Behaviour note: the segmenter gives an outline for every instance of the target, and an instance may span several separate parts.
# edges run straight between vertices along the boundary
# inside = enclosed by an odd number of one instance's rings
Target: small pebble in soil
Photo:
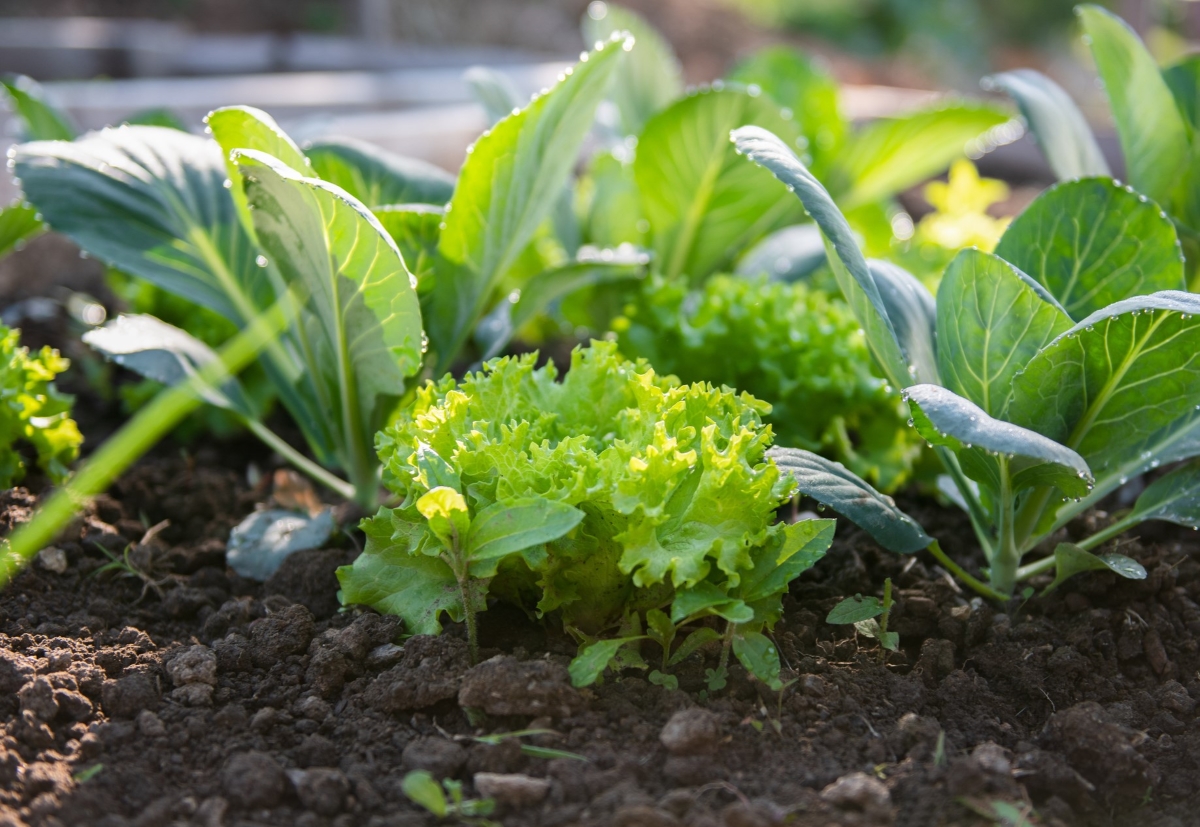
[[[719,721],[715,714],[699,707],[692,707],[675,713],[663,728],[659,736],[660,742],[674,755],[682,756],[712,753],[721,737]]]
[[[862,772],[855,772],[843,776],[824,788],[820,794],[822,799],[839,809],[857,811],[873,815],[884,815],[889,811],[891,803],[890,793],[885,785],[879,780]]]
[[[66,554],[62,549],[54,546],[49,546],[39,551],[35,559],[38,566],[47,571],[60,575],[66,572],[68,566],[68,562]]]
[[[529,807],[541,802],[549,792],[551,784],[547,779],[537,778],[522,774],[505,774],[481,772],[474,775],[474,783],[479,794],[486,798],[493,798],[500,804],[516,809]]]
[[[277,804],[285,792],[287,780],[283,770],[272,756],[257,751],[234,754],[226,764],[221,775],[223,791],[233,805],[246,809],[269,808]]]
[[[199,683],[213,686],[217,685],[217,655],[208,647],[199,644],[184,649],[172,657],[166,664],[167,671],[176,687]]]

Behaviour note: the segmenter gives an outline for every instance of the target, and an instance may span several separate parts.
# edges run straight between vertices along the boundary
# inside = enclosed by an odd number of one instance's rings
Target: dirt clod
[[[498,803],[517,809],[528,807],[541,802],[549,793],[551,784],[548,780],[521,774],[504,774],[481,772],[474,775],[474,785],[481,796],[495,799]]]
[[[102,688],[102,705],[106,714],[114,718],[133,718],[143,709],[157,710],[160,700],[159,688],[156,680],[146,673],[137,672],[115,680],[105,681]]]
[[[460,706],[481,709],[490,715],[504,716],[513,715],[567,717],[580,708],[582,699],[571,684],[567,669],[559,664],[547,661],[520,661],[510,656],[500,655],[476,666],[465,674],[458,696]]]
[[[273,807],[282,797],[286,788],[287,780],[283,770],[273,756],[257,751],[250,751],[236,754],[225,765],[221,777],[223,791],[233,805],[248,809]]]
[[[891,798],[888,788],[878,779],[861,772],[855,772],[843,776],[824,788],[819,795],[823,800],[839,809],[857,811],[877,816],[886,814],[890,810]]]
[[[440,737],[419,737],[410,742],[402,751],[402,759],[405,767],[411,770],[426,770],[437,778],[453,777],[463,768],[467,759],[467,751],[457,743]]]
[[[314,623],[312,614],[303,605],[293,604],[273,614],[255,621],[249,626],[250,656],[255,667],[268,668],[282,661],[288,656],[302,653],[308,646],[313,636]]]
[[[301,804],[307,809],[324,816],[332,816],[342,811],[351,789],[350,782],[340,770],[320,767],[303,770],[292,770],[287,773],[294,787]]]
[[[682,756],[710,753],[714,751],[721,735],[720,731],[719,720],[712,712],[698,707],[693,707],[674,713],[661,731],[658,739],[673,755]]]

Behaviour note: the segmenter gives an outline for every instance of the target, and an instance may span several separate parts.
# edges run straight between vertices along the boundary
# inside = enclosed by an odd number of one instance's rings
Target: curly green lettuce
[[[879,376],[858,323],[843,302],[803,283],[782,283],[759,278],[715,276],[694,292],[682,283],[652,277],[612,323],[623,354],[648,360],[661,372],[675,375],[685,382],[705,381],[737,388],[772,403],[768,418],[781,444],[819,452],[845,463],[851,470],[885,490],[894,490],[908,480],[922,445],[906,425],[907,416],[899,395]]]
[[[758,599],[777,602],[800,559],[810,565],[825,550],[809,542],[812,526],[775,524],[774,510],[793,496],[796,487],[765,455],[773,434],[762,418],[770,407],[748,394],[656,374],[644,360],[626,361],[611,342],[595,342],[572,353],[570,369],[560,382],[553,364],[535,369],[535,355],[496,359],[459,382],[449,377],[421,388],[413,405],[376,437],[387,485],[402,501],[362,523],[368,540],[363,555],[338,571],[342,601],[400,615],[411,633],[438,633],[443,616],[469,622],[493,597],[515,604],[536,617],[554,613],[565,627],[587,637],[614,628],[632,613],[665,606],[698,589],[689,617],[728,603],[739,588]]]
[[[82,437],[75,422],[69,417],[73,398],[58,391],[52,381],[70,365],[56,350],[46,347],[31,357],[28,348],[20,346],[19,331],[0,325],[0,488],[8,488],[22,480],[27,472],[24,450],[31,449],[35,453],[37,466],[56,484],[67,477],[69,466],[78,455]]]

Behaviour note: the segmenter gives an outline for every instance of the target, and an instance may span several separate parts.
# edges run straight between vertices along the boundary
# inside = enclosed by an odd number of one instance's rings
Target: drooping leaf
[[[497,282],[517,259],[557,201],[601,101],[628,44],[628,40],[614,40],[593,51],[557,85],[518,113],[502,120],[474,144],[460,174],[439,241],[439,253],[455,267],[440,275],[429,298],[425,327],[439,361],[435,371],[444,370],[470,334],[476,320],[484,314]]]
[[[782,185],[773,180],[769,173],[741,160],[729,140],[730,130],[749,124],[761,124],[793,143],[800,136],[794,120],[788,120],[774,101],[739,88],[709,88],[687,96],[649,120],[639,139],[633,167],[659,268],[668,279],[687,275],[695,284],[730,261],[740,250],[777,228],[796,222],[800,217],[799,206]]]
[[[326,399],[338,401],[326,413],[337,420],[344,437],[343,450],[352,451],[378,429],[388,400],[403,394],[407,379],[421,367],[422,327],[415,282],[391,238],[365,206],[331,184],[305,177],[270,156],[247,149],[236,154],[259,239],[287,283],[301,289],[312,317],[308,334],[317,354],[309,369],[324,387]]]
[[[935,341],[935,329],[937,310],[934,298],[923,284],[911,274],[892,262],[870,259],[867,263],[894,332],[898,344],[907,366],[907,372],[898,384],[902,387],[915,382],[933,382],[939,379]]]
[[[1134,31],[1120,18],[1100,6],[1084,5],[1078,10],[1089,45],[1110,102],[1125,160],[1130,183],[1139,191],[1168,207],[1177,203],[1182,179],[1180,172],[1188,164],[1190,153],[1187,128],[1173,96],[1154,59]]]
[[[838,87],[835,79],[812,59],[796,49],[787,47],[771,47],[759,51],[735,67],[729,75],[730,80],[747,85],[756,85],[780,105],[791,110],[806,140],[808,152],[812,155],[814,165],[819,169],[840,149],[847,137],[848,123],[841,114]]]
[[[582,22],[583,38],[589,44],[605,41],[618,32],[627,32],[634,37],[634,45],[629,55],[619,68],[610,93],[620,115],[622,130],[625,135],[639,135],[649,119],[681,95],[683,91],[682,69],[669,43],[641,16],[630,10],[611,3],[590,4]]]
[[[504,557],[544,543],[559,539],[574,529],[585,518],[582,511],[564,503],[543,498],[521,498],[498,502],[480,511],[472,522],[466,537],[466,553],[471,565],[472,576],[483,577],[494,576],[497,565]]]
[[[1140,495],[1129,517],[1135,519],[1158,519],[1193,528],[1200,526],[1200,461],[1194,460],[1176,468],[1153,482]]]
[[[1058,588],[1065,580],[1081,572],[1096,570],[1109,570],[1126,579],[1141,580],[1147,578],[1147,573],[1143,566],[1125,555],[1115,554],[1095,555],[1071,543],[1059,543],[1054,550],[1055,565],[1055,580],[1042,592],[1043,596]]]
[[[1163,290],[1185,289],[1183,259],[1174,225],[1156,204],[1107,178],[1089,178],[1061,183],[1047,190],[1013,220],[994,252],[1043,285],[1075,321],[1120,300]]]
[[[38,217],[37,211],[28,204],[16,202],[0,210],[0,258],[15,248],[19,248],[23,243],[40,234],[46,227]]]
[[[877,598],[870,596],[864,598],[861,594],[842,600],[827,615],[825,622],[830,624],[841,625],[855,624],[859,622],[877,617],[883,613],[884,609],[882,602]]]
[[[1087,176],[1111,176],[1110,169],[1084,116],[1066,92],[1052,80],[1041,73],[1030,69],[1021,69],[995,75],[985,79],[984,85],[986,89],[1000,88],[1016,101],[1029,129],[1039,144],[1052,170],[1060,181],[1068,181]]]
[[[923,384],[910,387],[904,391],[918,432],[932,444],[945,446],[961,454],[970,454],[973,464],[964,466],[970,476],[978,481],[992,483],[994,471],[989,468],[981,480],[980,466],[992,454],[1006,455],[1012,463],[1014,490],[1036,484],[1053,484],[1069,496],[1084,496],[1093,478],[1087,462],[1074,451],[1038,433],[992,417],[977,405],[945,388],[934,385]],[[1022,471],[1027,475],[1018,479]]]
[[[1012,420],[1077,450],[1099,476],[1122,467],[1128,461],[1170,461],[1162,452],[1191,426],[1200,396],[1200,367],[1196,355],[1200,349],[1200,296],[1178,291],[1166,291],[1116,302],[1084,319],[1034,356],[1013,382],[1014,397],[1010,410]]]
[[[782,228],[769,235],[749,250],[738,262],[735,269],[739,275],[753,276],[763,274],[774,280],[790,282],[805,279],[825,263],[826,257],[824,243],[819,226],[813,224],[802,224]]]
[[[612,639],[599,640],[584,647],[569,665],[568,669],[572,685],[576,687],[585,687],[594,683],[617,655],[619,650],[627,644],[642,639],[644,636],[631,636]]]
[[[795,193],[826,238],[830,265],[848,303],[865,331],[868,342],[886,377],[898,388],[911,384],[908,361],[899,342],[878,284],[864,257],[854,233],[826,189],[809,171],[785,142],[765,129],[751,126],[733,130],[731,137],[739,151],[751,161],[768,169]]]
[[[988,132],[1010,121],[1009,114],[989,104],[962,102],[951,102],[903,116],[878,120],[851,137],[838,157],[835,178],[838,201],[846,210],[881,199],[890,197],[945,170],[954,159],[966,154],[970,144],[982,149],[1019,136],[1019,128],[1006,130],[1002,136],[990,137]]]
[[[319,140],[307,145],[304,150],[317,176],[341,188],[369,207],[414,203],[442,205],[449,201],[455,187],[454,176],[427,162],[394,154],[364,142],[348,138]]]
[[[277,571],[286,558],[298,551],[322,547],[334,530],[335,525],[331,509],[326,508],[314,515],[279,509],[256,510],[231,530],[227,546],[227,564],[241,576],[261,582]]]
[[[206,344],[187,333],[152,316],[140,314],[123,314],[102,327],[92,329],[82,336],[83,341],[112,361],[147,378],[171,387],[190,379],[206,366],[220,361],[217,353]],[[218,387],[204,386],[201,393],[206,402],[251,417],[257,415],[236,377],[230,377]]]
[[[0,83],[6,91],[10,108],[22,122],[21,137],[27,141],[59,140],[68,141],[74,140],[78,133],[69,116],[50,102],[41,86],[31,78],[21,75],[8,75],[0,79]]]
[[[239,218],[233,197],[224,185],[226,170],[221,151],[215,142],[167,128],[135,126],[100,130],[71,143],[47,141],[24,144],[15,148],[15,174],[21,179],[26,196],[53,229],[62,232],[93,256],[219,313],[244,325],[273,300],[273,290],[262,269],[255,265],[256,251]]]
[[[999,257],[972,248],[962,250],[946,269],[939,288],[937,304],[938,364],[942,384],[951,391],[973,402],[992,417],[1004,417],[1011,398],[1012,377],[1044,346],[1071,327],[1071,320],[1040,285]]]
[[[844,516],[864,530],[883,547],[895,553],[908,554],[925,548],[932,540],[917,523],[897,508],[892,498],[881,494],[864,481],[849,472],[841,464],[832,462],[810,452],[789,448],[774,447],[768,451],[768,456],[786,473],[796,481],[801,492]]]
[[[521,107],[523,101],[508,75],[490,67],[484,66],[472,66],[464,73],[463,78],[471,95],[484,109],[490,124],[494,124]]]
[[[761,632],[745,630],[736,632],[733,639],[732,648],[734,654],[748,671],[774,691],[780,691],[783,687],[780,677],[781,666],[778,651],[773,642]]]

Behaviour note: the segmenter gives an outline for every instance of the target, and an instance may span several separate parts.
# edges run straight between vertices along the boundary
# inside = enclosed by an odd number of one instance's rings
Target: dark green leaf
[[[878,637],[880,645],[884,649],[895,652],[899,650],[899,634],[894,631],[882,632]]]
[[[1076,322],[1117,301],[1162,290],[1185,289],[1183,258],[1174,226],[1158,205],[1107,178],[1089,178],[1059,184],[1045,191],[1013,221],[996,248],[996,255],[1014,265],[1046,288]]]
[[[1157,479],[1141,493],[1129,518],[1146,520],[1151,519],[1162,520],[1194,528],[1200,527],[1200,461],[1194,460]]]
[[[747,252],[737,263],[736,271],[739,275],[752,276],[764,274],[773,280],[791,282],[805,279],[826,262],[824,242],[820,230],[814,223],[786,227],[769,235]]]
[[[938,366],[942,384],[951,391],[975,403],[991,417],[1004,417],[1012,395],[1012,379],[1039,350],[1072,325],[1071,320],[1039,284],[997,256],[972,248],[962,250],[947,267],[939,288],[937,304]]]
[[[1054,550],[1056,576],[1054,580],[1043,592],[1043,596],[1054,590],[1070,577],[1086,571],[1097,570],[1109,570],[1126,579],[1140,580],[1146,578],[1147,573],[1141,565],[1130,558],[1120,554],[1094,555],[1076,545],[1069,543],[1059,543]]]
[[[668,662],[668,666],[674,666],[680,663],[703,646],[707,644],[721,639],[721,635],[714,629],[707,627],[702,627],[690,633],[671,656]]]
[[[768,456],[798,483],[800,491],[849,519],[865,531],[882,546],[895,553],[908,554],[925,548],[932,540],[917,523],[897,508],[892,498],[882,495],[868,484],[848,471],[841,465],[809,452],[796,449],[777,447],[768,450]]]
[[[1193,137],[1200,128],[1200,56],[1192,54],[1162,70],[1163,76]]]
[[[1084,116],[1065,91],[1042,73],[1028,69],[1020,69],[988,77],[984,82],[985,89],[1000,88],[1015,100],[1031,132],[1041,147],[1052,170],[1060,181],[1067,181],[1087,176],[1111,176],[1108,165]]]
[[[925,286],[910,273],[891,262],[870,259],[867,263],[890,321],[907,366],[907,372],[900,383],[901,387],[920,381],[937,381],[939,376],[935,342],[935,328],[937,311],[934,299]]]
[[[756,603],[778,597],[786,592],[790,583],[824,556],[833,540],[836,521],[831,519],[809,519],[786,525],[778,541],[769,541],[752,552],[753,568],[742,575],[733,593],[747,603]]]
[[[449,201],[456,185],[454,176],[427,162],[393,154],[367,143],[348,138],[320,140],[306,146],[305,152],[317,176],[339,187],[370,207],[398,204],[423,204],[442,205]]]
[[[750,622],[754,616],[753,610],[738,598],[730,595],[722,588],[708,581],[702,581],[689,588],[677,591],[672,605],[671,620],[679,625],[687,620],[714,614],[736,624]]]
[[[749,124],[763,124],[794,143],[800,134],[794,122],[785,118],[776,102],[761,95],[756,97],[742,88],[704,89],[680,100],[648,121],[638,142],[634,171],[651,233],[651,241],[661,272],[670,279],[686,274],[695,283],[732,261],[745,247],[779,227],[795,223],[800,217],[800,209],[787,191],[766,172],[742,161],[729,141],[730,130]]]
[[[652,684],[660,686],[672,691],[677,690],[679,686],[678,680],[675,676],[656,670],[652,670],[648,676],[648,681]]]
[[[498,564],[503,558],[531,547],[558,539],[574,529],[583,520],[584,512],[564,503],[542,498],[524,498],[515,500],[498,502],[480,511],[472,521],[466,540],[466,553],[471,565],[472,576],[489,577],[494,575]]]
[[[651,609],[646,612],[646,627],[647,635],[667,652],[669,652],[675,636],[675,626],[667,615],[659,609]]]
[[[732,645],[733,653],[749,672],[775,692],[784,687],[779,677],[781,669],[779,655],[774,643],[762,633],[754,631],[740,631],[735,633]]]
[[[41,86],[31,78],[21,75],[9,75],[0,80],[8,96],[9,105],[14,113],[22,122],[21,137],[27,141],[58,140],[69,141],[74,140],[78,132],[68,115],[50,102]]]
[[[628,643],[643,639],[642,635],[597,641],[583,648],[571,662],[568,668],[572,683],[576,687],[588,686],[594,683],[617,654],[619,649]]]
[[[865,620],[877,617],[885,611],[882,602],[877,598],[869,596],[864,598],[860,594],[843,600],[828,613],[825,623],[837,625],[853,624]]]

